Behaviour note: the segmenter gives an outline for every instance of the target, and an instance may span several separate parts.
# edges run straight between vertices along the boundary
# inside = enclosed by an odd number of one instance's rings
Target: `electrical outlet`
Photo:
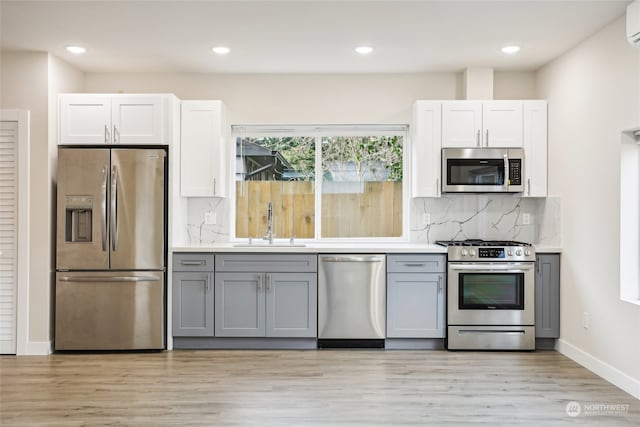
[[[522,216],[522,221],[523,225],[530,225],[531,223],[531,217],[529,213],[523,213]]]
[[[215,212],[206,212],[205,215],[205,224],[209,225],[213,225],[216,224],[217,218],[217,216]]]
[[[431,223],[430,218],[430,213],[423,213],[423,225],[429,225]]]
[[[582,320],[584,330],[589,328],[589,313],[585,311],[582,315]]]

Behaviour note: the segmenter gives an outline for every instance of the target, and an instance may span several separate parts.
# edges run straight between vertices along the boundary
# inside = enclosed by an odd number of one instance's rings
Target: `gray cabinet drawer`
[[[267,254],[259,253],[257,254],[221,254],[216,256],[215,263],[215,268],[216,272],[309,272],[313,273],[317,272],[317,255],[285,254]]]
[[[392,273],[398,273],[425,272],[429,273],[434,272],[446,272],[446,256],[439,254],[389,254],[387,257],[387,272]]]
[[[173,271],[213,271],[214,267],[214,254],[200,253],[175,253],[173,256]]]

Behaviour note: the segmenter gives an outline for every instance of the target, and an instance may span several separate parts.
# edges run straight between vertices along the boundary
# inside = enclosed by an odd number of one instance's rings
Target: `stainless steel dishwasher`
[[[384,346],[386,327],[386,258],[384,254],[335,254],[331,255],[319,255],[318,294],[318,330],[319,346],[326,347],[337,346],[380,347]]]

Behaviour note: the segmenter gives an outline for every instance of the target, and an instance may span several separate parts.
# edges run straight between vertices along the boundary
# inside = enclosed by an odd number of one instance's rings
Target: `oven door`
[[[535,314],[534,307],[534,263],[530,262],[516,263],[458,263],[450,262],[448,266],[448,325],[534,325]]]

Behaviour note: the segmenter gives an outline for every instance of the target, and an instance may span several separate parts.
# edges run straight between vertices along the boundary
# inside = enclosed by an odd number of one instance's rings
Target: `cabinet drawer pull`
[[[203,260],[199,261],[194,261],[182,260],[184,261],[180,261],[180,265],[187,266],[203,266],[207,263]]]
[[[439,276],[438,279],[438,293],[442,293],[443,289],[442,284],[442,276]]]
[[[267,273],[266,275],[265,273],[266,287],[266,291],[271,291],[271,275]]]
[[[421,267],[427,265],[424,263],[405,263],[404,266],[409,267]]]

